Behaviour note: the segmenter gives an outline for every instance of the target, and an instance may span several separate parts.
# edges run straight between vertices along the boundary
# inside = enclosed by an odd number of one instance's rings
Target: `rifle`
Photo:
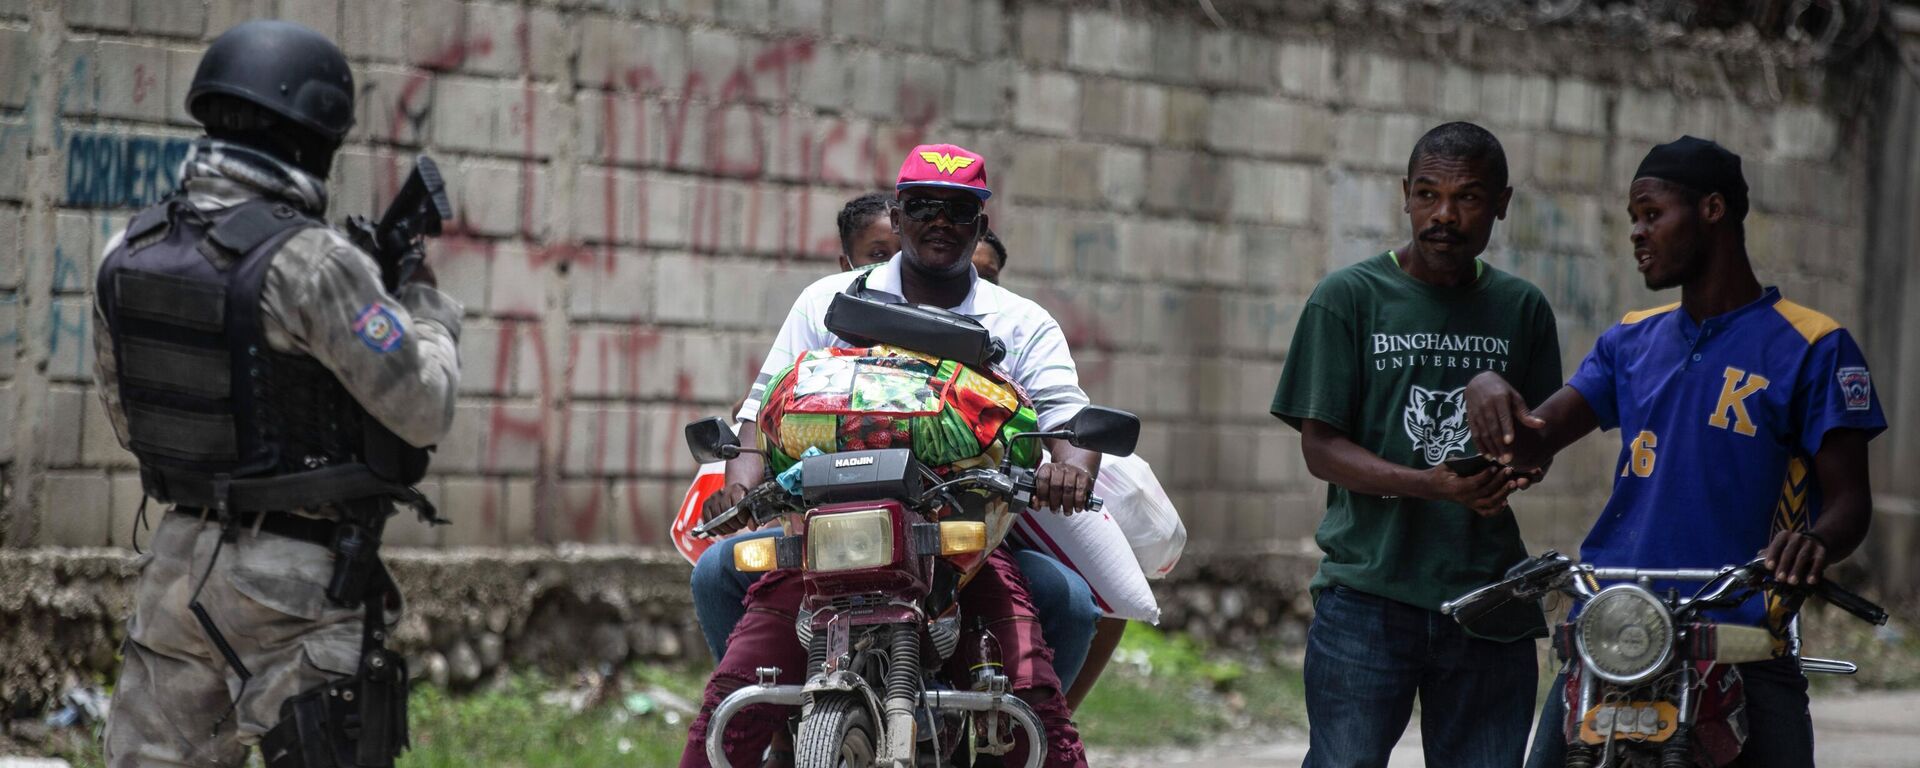
[[[376,224],[362,216],[350,216],[345,225],[349,238],[358,246],[372,255],[381,268],[383,286],[393,292],[407,280],[424,258],[423,239],[440,236],[443,221],[453,218],[453,212],[443,179],[431,156],[417,155],[415,167]]]
[[[344,227],[350,240],[371,255],[380,267],[383,286],[391,294],[407,281],[424,259],[424,238],[440,236],[443,222],[454,216],[443,178],[431,156],[417,155],[415,167],[376,224],[359,215],[349,217]],[[365,428],[364,458],[368,465],[381,479],[411,487],[423,478],[430,460],[430,448],[418,448],[406,443],[376,419],[368,419]],[[424,495],[409,487],[406,494],[394,500],[413,506],[424,520],[437,525],[445,522]],[[335,553],[341,558],[352,561],[364,548],[364,558],[371,558],[378,545],[379,527],[368,525],[373,543],[365,547],[359,538],[352,542],[351,551]],[[330,584],[330,593],[349,594],[363,586],[364,574],[344,577],[337,568],[335,582],[348,577],[348,582]]]

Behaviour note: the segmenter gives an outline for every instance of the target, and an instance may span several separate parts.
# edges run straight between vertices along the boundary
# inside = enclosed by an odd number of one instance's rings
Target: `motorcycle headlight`
[[[807,569],[815,572],[851,570],[886,565],[893,561],[893,533],[891,515],[886,508],[817,516],[807,522]]]
[[[1636,585],[1622,584],[1606,588],[1587,603],[1576,624],[1576,646],[1582,662],[1604,680],[1621,685],[1631,685],[1646,681],[1662,670],[1673,656],[1675,640],[1673,619],[1665,604],[1655,595]]]

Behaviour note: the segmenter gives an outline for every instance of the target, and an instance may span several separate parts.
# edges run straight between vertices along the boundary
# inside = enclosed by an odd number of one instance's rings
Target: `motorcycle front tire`
[[[796,739],[795,768],[870,768],[876,759],[877,729],[864,702],[851,693],[820,694],[815,701],[811,715],[802,721]]]

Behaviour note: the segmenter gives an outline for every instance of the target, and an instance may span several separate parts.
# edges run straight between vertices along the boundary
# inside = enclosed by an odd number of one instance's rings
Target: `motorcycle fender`
[[[864,626],[884,624],[901,624],[911,626],[920,624],[920,612],[913,607],[893,605],[874,609],[871,612],[852,617],[853,626]]]
[[[860,692],[872,699],[871,688],[862,678],[850,671],[839,671],[833,673],[818,675],[806,682],[802,692],[806,694],[813,694],[817,692]]]
[[[850,671],[841,671],[815,676],[804,684],[802,691],[806,704],[803,710],[803,717],[811,711],[811,705],[815,697],[822,693],[857,693],[866,704],[876,728],[885,729],[884,710],[879,699],[865,680]],[[876,743],[883,745],[886,741],[883,734],[876,734]]]
[[[811,615],[811,628],[816,632],[823,632],[836,615],[844,622],[853,627],[893,624],[916,625],[921,624],[921,612],[916,608],[902,603],[852,609],[840,609],[829,606],[816,609]]]

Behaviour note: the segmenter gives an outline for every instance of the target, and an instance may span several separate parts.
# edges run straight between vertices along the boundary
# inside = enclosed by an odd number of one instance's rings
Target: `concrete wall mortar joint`
[[[1014,251],[1008,282],[1042,300],[1063,322],[1095,399],[1134,399],[1159,446],[1202,442],[1192,427],[1247,426],[1285,355],[1297,310],[1318,278],[1403,237],[1397,183],[1410,141],[1432,123],[1465,118],[1488,124],[1507,145],[1519,204],[1490,256],[1538,283],[1560,310],[1570,348],[1643,298],[1617,265],[1616,188],[1646,145],[1685,130],[1723,135],[1750,159],[1758,206],[1781,252],[1860,238],[1863,207],[1805,191],[1862,180],[1869,161],[1805,72],[1783,73],[1806,100],[1778,106],[1693,88],[1685,50],[1644,57],[1668,82],[1626,81],[1577,63],[1539,58],[1550,32],[1495,63],[1444,40],[1399,50],[1395,30],[1373,37],[1313,24],[1219,32],[1197,19],[1075,3],[841,0],[600,3],[373,0],[365,7],[323,0],[292,9],[344,38],[364,90],[362,122],[335,174],[339,212],[362,213],[384,199],[411,153],[430,151],[459,179],[461,222],[433,251],[445,286],[467,304],[471,329],[459,422],[438,476],[481,530],[437,542],[609,540],[654,546],[688,468],[671,426],[731,405],[799,286],[831,268],[833,214],[846,196],[889,185],[900,154],[919,141],[951,140],[985,151],[993,166],[995,220]],[[212,2],[201,22],[143,28],[134,12],[33,0],[30,20],[0,20],[0,66],[24,33],[32,66],[0,70],[0,231],[20,231],[19,279],[1,252],[0,350],[0,410],[49,416],[8,420],[16,492],[0,518],[0,536],[25,542],[44,516],[46,477],[109,477],[127,465],[100,437],[74,312],[84,310],[93,255],[73,259],[76,225],[96,247],[131,209],[69,206],[87,184],[132,195],[160,173],[144,152],[192,135],[175,102],[200,45],[239,14],[277,3]],[[1158,456],[1196,531],[1226,531],[1234,508],[1209,505],[1220,479]],[[1766,255],[1782,283],[1819,298],[1842,296],[1867,276],[1798,257]],[[1287,530],[1317,516],[1311,483],[1293,467],[1247,487],[1275,496]],[[914,19],[955,17],[967,31],[940,38]],[[69,156],[73,134],[107,136],[95,155]],[[368,23],[366,8],[396,13],[391,29]],[[89,430],[81,440],[56,439],[69,420]],[[44,87],[79,65],[78,87]],[[1737,77],[1726,92],[1745,98],[1752,90]],[[1196,549],[1225,544],[1197,534]],[[38,72],[43,87],[14,83]]]

